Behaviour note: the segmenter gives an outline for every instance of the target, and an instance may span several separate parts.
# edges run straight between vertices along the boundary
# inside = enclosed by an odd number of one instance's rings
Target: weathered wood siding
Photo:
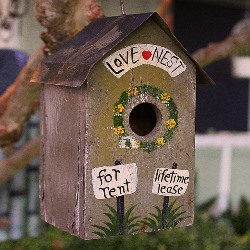
[[[86,99],[85,94],[86,84],[79,88],[58,87],[51,85],[44,85],[41,95],[41,164],[40,177],[40,192],[41,210],[42,218],[47,222],[73,234],[78,235],[84,235],[84,229],[83,225],[84,221],[85,204],[84,199],[84,178],[85,142],[85,127]]]

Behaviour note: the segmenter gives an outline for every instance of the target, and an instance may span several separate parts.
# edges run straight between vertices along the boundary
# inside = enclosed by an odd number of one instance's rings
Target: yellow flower
[[[165,140],[164,137],[158,137],[157,139],[156,137],[156,142],[157,146],[161,146],[165,144]]]
[[[119,127],[114,128],[114,133],[120,136],[121,135],[125,133],[125,129],[121,126],[117,126]]]
[[[139,91],[138,91],[137,87],[133,87],[135,88],[129,88],[128,91],[128,95],[130,96],[134,96],[138,95]]]
[[[117,107],[116,105],[113,111],[115,113],[122,113],[124,109],[124,106],[122,104],[118,104]]]
[[[169,129],[171,129],[175,128],[176,124],[176,121],[173,119],[169,119],[166,123],[166,127]]]
[[[139,92],[137,88],[135,87],[133,91],[134,96],[138,95]]]
[[[140,148],[141,142],[140,141],[136,141],[136,144],[138,148]]]
[[[169,94],[165,92],[161,94],[161,100],[163,103],[167,103],[170,99],[170,95],[167,95]]]

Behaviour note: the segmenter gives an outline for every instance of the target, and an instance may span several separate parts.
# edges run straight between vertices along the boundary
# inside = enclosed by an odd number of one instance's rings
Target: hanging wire
[[[121,11],[122,15],[126,15],[125,11],[124,4],[123,0],[120,0]]]

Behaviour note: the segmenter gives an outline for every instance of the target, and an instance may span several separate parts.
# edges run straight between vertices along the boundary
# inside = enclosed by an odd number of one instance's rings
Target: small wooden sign
[[[189,171],[187,170],[170,169],[166,168],[157,168],[154,175],[152,193],[159,195],[168,196],[179,196],[184,195],[187,189],[189,182]]]
[[[124,195],[131,194],[135,192],[137,187],[137,167],[135,163],[130,164],[122,165],[94,168],[92,171],[92,181],[94,193],[96,199],[105,199],[122,196]]]

